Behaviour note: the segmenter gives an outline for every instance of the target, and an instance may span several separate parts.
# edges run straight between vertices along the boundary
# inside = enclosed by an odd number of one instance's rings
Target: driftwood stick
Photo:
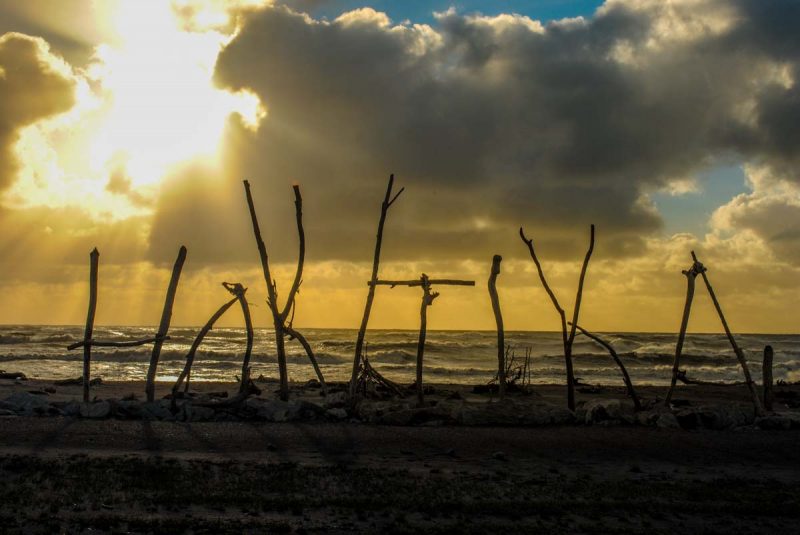
[[[707,269],[703,264],[699,262],[694,251],[690,252],[695,265],[695,269],[702,277],[722,324],[727,337],[739,362],[743,372],[744,378],[751,395],[753,404],[757,415],[763,415],[764,411],[754,381],[753,381],[743,352],[735,340],[732,334],[715,293],[706,274]]]
[[[774,398],[773,393],[773,358],[774,354],[772,346],[768,345],[764,347],[762,370],[763,400],[764,408],[768,411],[772,411]]]
[[[305,253],[305,237],[302,219],[302,199],[299,187],[298,185],[293,185],[293,190],[295,198],[296,221],[299,240],[299,248],[298,261],[294,280],[289,292],[285,305],[281,313],[281,319],[285,322],[295,302],[296,295],[302,282],[302,277]]]
[[[694,294],[695,286],[695,279],[697,275],[694,264],[690,269],[682,272],[687,278],[687,291],[683,314],[674,358],[671,382],[665,398],[665,405],[669,406],[670,400],[678,378],[679,371],[680,359],[684,342]]]
[[[223,287],[236,297],[240,304],[245,322],[246,334],[246,350],[243,358],[242,371],[242,380],[240,384],[240,392],[246,387],[246,378],[249,377],[250,361],[252,350],[254,337],[252,320],[248,303],[245,294],[247,290],[241,283],[234,283],[222,282]],[[188,386],[188,375],[187,377],[187,388]]]
[[[496,322],[497,330],[498,379],[499,381],[499,398],[504,398],[506,387],[506,369],[504,348],[505,344],[504,337],[504,327],[502,313],[500,308],[499,297],[497,292],[496,283],[497,278],[500,273],[500,264],[503,258],[499,255],[494,255],[490,275],[488,281],[488,289]]]
[[[99,251],[95,247],[90,254],[90,283],[89,302],[84,337],[84,342],[89,342],[92,338],[96,309],[97,299],[98,272],[99,262]],[[89,402],[90,390],[91,344],[87,343],[84,345],[83,374],[83,402]]]
[[[368,281],[369,288],[364,310],[356,341],[353,365],[349,387],[349,395],[351,399],[355,398],[358,374],[360,367],[363,345],[374,298],[376,282],[377,283],[383,234],[385,222],[388,210],[391,205],[399,196],[403,192],[403,188],[392,198],[392,191],[394,179],[393,173],[389,178],[388,184],[384,200],[381,206],[381,213],[378,226],[373,261],[372,273],[369,283]]]
[[[275,339],[280,381],[280,391],[279,395],[282,400],[287,400],[289,395],[288,378],[284,340],[284,322],[281,313],[278,309],[276,288],[270,272],[269,261],[265,244],[262,238],[249,183],[246,179],[244,184],[247,201],[252,223],[254,235],[259,253],[265,281],[268,291],[268,304],[272,314],[275,333]]]
[[[426,336],[427,322],[427,309],[439,294],[436,292],[431,292],[431,285],[427,276],[423,274],[420,279],[423,290],[420,313],[421,319],[417,352],[416,369],[416,386],[418,403],[421,407],[424,403],[423,372],[423,366],[424,348]]]
[[[310,345],[306,338],[292,327],[286,325],[285,331],[291,338],[295,338],[303,347],[312,364],[319,381],[323,393],[327,394],[327,386],[323,375]]]
[[[696,379],[692,379],[687,376],[685,370],[679,370],[677,379],[684,384],[691,385],[719,386],[733,386],[744,385],[744,382],[736,382],[732,383],[716,381],[708,381]]]
[[[627,391],[633,402],[636,410],[641,410],[641,403],[636,393],[629,375],[623,363],[614,349],[607,341],[577,325],[576,328],[583,334],[596,342],[605,348],[618,366],[620,368]]]
[[[421,280],[377,280],[373,282],[376,285],[395,286],[406,286],[411,287],[424,286]],[[475,281],[450,279],[428,279],[428,285],[445,285],[468,286],[475,286]],[[368,285],[374,284],[371,280],[367,282]]]
[[[160,338],[156,337],[146,339],[129,341],[102,341],[93,339],[88,341],[84,340],[68,345],[66,350],[72,350],[89,345],[95,347],[115,347],[120,348],[135,347],[156,342]],[[166,336],[160,339],[164,341],[170,340],[170,336]]]
[[[592,223],[590,227],[590,243],[582,265],[573,312],[573,317],[568,338],[568,346],[570,353],[570,361],[571,359],[571,352],[575,336],[582,299],[583,288],[588,265],[593,252],[595,240],[595,227]]]
[[[201,329],[195,338],[186,358],[186,363],[184,368],[177,380],[172,389],[173,399],[177,396],[175,396],[184,380],[188,377],[192,367],[196,353],[206,335],[212,330],[215,323],[231,306],[237,302],[238,296],[234,298],[222,305],[209,319]]]
[[[186,258],[187,251],[185,246],[181,246],[173,268],[171,279],[167,291],[162,316],[151,356],[150,364],[148,370],[146,384],[145,388],[147,400],[151,402],[154,401],[155,389],[155,380],[160,354],[164,339],[167,335],[170,325],[174,301],[183,265]]]

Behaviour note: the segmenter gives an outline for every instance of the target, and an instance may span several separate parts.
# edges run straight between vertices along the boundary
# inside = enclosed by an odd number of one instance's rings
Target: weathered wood
[[[703,264],[699,262],[694,251],[690,252],[695,265],[695,269],[702,277],[722,324],[727,337],[739,362],[743,372],[747,386],[750,392],[755,411],[757,415],[763,415],[764,411],[754,382],[752,379],[746,360],[745,356],[732,334],[715,293],[706,274],[707,269]]]
[[[311,362],[319,381],[323,393],[327,394],[327,386],[323,375],[314,354],[313,350],[305,337],[291,326],[285,326],[285,332],[292,338],[297,339],[304,349],[308,357]]]
[[[384,200],[381,206],[381,213],[378,226],[373,261],[372,273],[369,283],[368,281],[369,288],[363,314],[356,341],[353,365],[349,387],[349,396],[351,399],[355,398],[358,375],[361,364],[363,346],[372,306],[374,299],[376,282],[378,279],[378,274],[384,227],[388,210],[392,204],[399,196],[405,188],[401,188],[396,195],[392,199],[392,192],[394,180],[394,174],[390,175]]]
[[[719,386],[735,386],[744,385],[744,382],[736,382],[732,383],[721,381],[708,381],[697,379],[693,379],[688,377],[685,370],[679,370],[677,376],[678,380],[683,383],[689,385]]]
[[[772,346],[768,345],[764,348],[762,368],[763,400],[764,408],[768,411],[772,411],[774,398],[773,391],[773,358],[774,354]]]
[[[135,347],[156,342],[158,340],[167,341],[171,339],[168,335],[162,338],[154,337],[146,339],[129,341],[102,341],[93,339],[88,341],[82,340],[74,343],[67,346],[67,350],[72,350],[89,345],[93,347],[113,347],[120,348]]]
[[[600,337],[586,330],[579,325],[575,327],[583,334],[596,342],[605,348],[618,366],[620,368],[627,391],[633,402],[636,410],[641,410],[641,403],[636,393],[632,382],[626,368],[611,344]]]
[[[151,402],[154,401],[156,373],[164,338],[168,335],[172,314],[172,310],[183,265],[186,258],[187,251],[185,246],[181,246],[173,268],[171,279],[166,293],[165,302],[159,327],[153,347],[146,382],[145,389],[147,400]]]
[[[84,335],[84,342],[89,342],[92,338],[96,310],[99,260],[99,251],[95,247],[90,254],[90,288],[88,309]],[[84,345],[83,372],[83,398],[84,402],[89,402],[90,389],[91,345],[87,343]]]
[[[419,279],[415,280],[378,280],[374,281],[374,285],[382,285],[394,287],[397,286],[405,286],[412,287],[425,286]],[[428,282],[431,285],[445,285],[468,286],[475,286],[475,281],[450,279],[429,279]],[[373,284],[372,281],[368,281],[368,285]]]
[[[680,359],[684,342],[694,294],[695,286],[695,280],[697,273],[695,269],[695,264],[689,270],[681,271],[687,278],[687,290],[683,314],[681,322],[678,340],[676,346],[671,382],[664,401],[665,405],[669,406],[672,394],[678,379]]]
[[[244,186],[254,234],[261,261],[263,273],[268,292],[268,298],[267,303],[272,314],[280,381],[279,395],[282,400],[287,400],[289,395],[288,378],[283,332],[284,321],[278,308],[275,284],[271,275],[268,256],[265,244],[262,238],[251,192],[249,182],[244,180]]]
[[[504,398],[506,387],[506,376],[504,329],[503,319],[496,287],[496,282],[497,278],[500,273],[500,264],[503,258],[499,255],[494,255],[488,283],[488,289],[496,322],[497,330],[498,379],[499,389],[499,398]]]
[[[242,380],[240,383],[240,392],[245,388],[246,384],[245,378],[249,376],[250,365],[254,336],[252,321],[248,302],[245,295],[247,289],[241,283],[234,283],[222,282],[223,286],[232,294],[236,296],[240,304],[245,322],[246,334],[246,348],[242,365]],[[187,388],[188,386],[188,375],[187,377]]]
[[[420,280],[423,291],[420,313],[421,318],[416,361],[416,387],[418,403],[421,407],[424,403],[423,368],[424,348],[426,339],[427,321],[427,309],[439,294],[436,292],[431,292],[431,285],[427,276],[423,274]]]
[[[575,382],[572,358],[572,349],[575,333],[575,327],[571,328],[568,335],[566,315],[557,298],[548,283],[542,269],[541,264],[536,254],[532,239],[527,238],[521,226],[519,232],[520,237],[527,246],[531,257],[535,264],[541,282],[560,318],[562,331],[562,340],[564,351],[567,386],[567,402],[569,410],[575,410]],[[573,314],[573,324],[577,324],[582,297],[582,290],[589,261],[593,252],[595,236],[595,229],[593,223],[590,227],[590,244],[582,266]]]
[[[294,280],[288,295],[287,300],[281,313],[281,319],[285,322],[295,302],[296,295],[302,282],[302,276],[304,264],[305,250],[305,237],[302,219],[302,199],[299,187],[298,185],[293,185],[293,190],[295,198],[295,204],[296,220],[299,242],[299,249],[297,266]]]
[[[187,355],[184,368],[177,379],[172,389],[173,399],[177,396],[175,396],[184,380],[187,380],[187,390],[188,388],[188,378],[193,364],[196,353],[198,349],[205,337],[212,329],[217,320],[234,304],[238,301],[238,297],[235,297],[224,304],[211,316],[198,333],[193,342]]]

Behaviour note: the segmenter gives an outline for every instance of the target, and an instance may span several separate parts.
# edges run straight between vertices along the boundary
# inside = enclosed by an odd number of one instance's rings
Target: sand
[[[800,431],[765,431],[753,427],[724,431],[592,426],[508,427],[394,427],[353,423],[171,422],[51,417],[0,418],[0,531],[25,533],[80,532],[92,527],[92,532],[298,533],[445,532],[652,533],[794,532],[800,520]],[[676,399],[747,403],[745,387],[680,387]],[[143,392],[142,384],[105,384],[92,391],[100,397],[121,397],[130,392]],[[49,382],[0,383],[0,400],[13,390],[46,388]],[[548,401],[563,402],[563,387],[555,385],[537,388]],[[616,387],[579,395],[578,400],[622,394]],[[49,397],[79,397],[80,387],[58,387]],[[487,397],[469,394],[470,388],[439,385],[439,390],[456,390],[478,401]],[[233,389],[231,384],[198,384],[205,390]],[[643,398],[663,395],[663,389],[642,389]]]

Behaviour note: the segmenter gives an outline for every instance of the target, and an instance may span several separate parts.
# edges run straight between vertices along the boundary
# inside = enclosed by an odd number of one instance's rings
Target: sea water
[[[82,326],[27,326],[0,326],[0,370],[26,373],[29,378],[61,379],[79,377],[82,372],[83,349],[66,350],[68,344],[83,339]],[[494,331],[428,331],[425,348],[424,371],[426,380],[435,383],[479,384],[487,382],[495,376],[497,363],[497,339]],[[677,335],[673,333],[598,333],[615,348],[636,384],[669,385]],[[680,364],[691,379],[726,382],[741,381],[743,375],[725,334],[688,334]],[[221,328],[210,331],[196,355],[191,378],[196,381],[232,381],[239,375],[246,342],[244,329]],[[366,339],[366,354],[373,366],[390,379],[410,383],[414,380],[418,332],[404,330],[369,330]],[[565,382],[561,332],[506,332],[506,340],[519,363],[530,350],[532,382],[540,384]],[[763,349],[768,344],[774,348],[774,380],[800,381],[800,335],[741,334],[735,336],[746,355],[754,380],[760,380]],[[356,330],[303,329],[327,380],[346,381],[351,373]],[[92,376],[112,380],[144,380],[148,368],[152,345],[130,348],[95,348],[92,352]],[[619,370],[605,349],[579,334],[573,348],[575,375],[586,384],[620,384]],[[200,328],[172,328],[161,352],[158,379],[174,380],[184,367],[186,355]],[[257,328],[251,363],[253,376],[278,377],[273,331]],[[288,372],[291,380],[304,381],[316,376],[301,346],[294,340],[287,343]],[[99,340],[127,341],[152,337],[157,329],[152,327],[95,327],[94,338]]]

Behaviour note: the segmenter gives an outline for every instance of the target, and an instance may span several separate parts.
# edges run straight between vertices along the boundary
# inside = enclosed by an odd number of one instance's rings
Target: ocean
[[[83,339],[83,326],[40,326],[0,326],[0,370],[25,373],[29,378],[59,379],[79,377],[82,372],[82,349],[67,351],[67,344]],[[480,384],[490,381],[496,372],[496,333],[491,331],[428,331],[424,368],[425,380],[437,383]],[[601,333],[620,355],[636,385],[669,385],[677,335],[673,333]],[[741,370],[724,334],[689,334],[685,343],[681,366],[690,378],[710,381],[733,382],[742,380]],[[193,381],[233,381],[240,372],[246,339],[242,328],[221,328],[210,331],[197,354],[192,372]],[[367,333],[367,356],[374,367],[387,377],[400,382],[411,383],[414,378],[418,332],[402,330],[374,330]],[[506,332],[506,340],[519,359],[530,349],[532,359],[531,379],[534,384],[564,383],[564,366],[560,332]],[[763,347],[768,344],[774,347],[774,380],[800,381],[800,335],[743,334],[735,337],[746,354],[754,379],[760,382]],[[304,329],[327,380],[342,381],[350,379],[356,330]],[[110,380],[144,380],[149,362],[151,345],[134,348],[97,348],[93,350],[92,376]],[[621,376],[610,356],[601,346],[579,335],[573,348],[575,375],[587,384],[621,384]],[[159,380],[174,380],[183,368],[185,357],[199,329],[181,327],[170,330],[171,339],[164,344],[158,371]],[[252,360],[252,376],[278,377],[273,333],[266,329],[256,329]],[[295,381],[304,381],[316,377],[301,346],[295,340],[287,343],[289,378]],[[153,337],[156,327],[95,327],[94,339],[122,341]]]

